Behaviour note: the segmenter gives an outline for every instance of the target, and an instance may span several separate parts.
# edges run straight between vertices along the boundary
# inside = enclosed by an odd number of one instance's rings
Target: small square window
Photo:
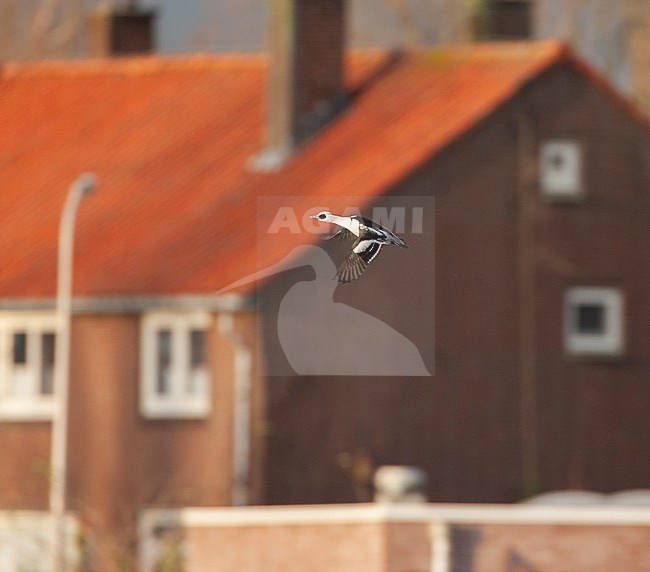
[[[560,200],[575,200],[581,198],[584,192],[582,177],[582,150],[578,141],[557,139],[545,141],[540,147],[539,174],[539,185],[542,193],[547,197]]]
[[[622,354],[624,347],[624,330],[623,323],[624,317],[622,293],[617,288],[594,287],[573,287],[567,291],[565,299],[565,346],[568,353],[576,355],[607,356],[617,356]]]
[[[209,314],[201,313],[155,313],[145,315],[142,322],[141,354],[142,374],[140,394],[141,413],[147,418],[200,418],[206,416],[210,408],[210,383],[206,357],[207,332],[211,320]]]

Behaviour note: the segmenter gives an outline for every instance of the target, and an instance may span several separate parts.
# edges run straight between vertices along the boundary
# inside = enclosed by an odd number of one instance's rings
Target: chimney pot
[[[375,496],[375,501],[380,502],[426,502],[426,497],[425,492],[427,481],[426,473],[420,467],[392,465],[381,466],[375,473],[374,482],[376,491]]]
[[[89,22],[89,54],[96,57],[104,57],[120,55],[145,54],[151,53],[154,48],[154,33],[153,29],[156,15],[155,10],[148,10],[138,7],[134,1],[123,7],[102,7],[90,14]]]

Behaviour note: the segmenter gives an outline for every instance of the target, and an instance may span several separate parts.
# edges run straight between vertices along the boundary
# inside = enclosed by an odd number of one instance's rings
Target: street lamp
[[[70,335],[72,300],[72,286],[74,231],[77,211],[81,200],[97,186],[97,178],[91,173],[85,173],[78,177],[70,187],[61,215],[58,242],[56,317],[57,328],[56,335],[54,374],[54,407],[52,420],[50,485],[49,498],[53,529],[52,571],[65,572],[67,567],[65,512],[66,507],[67,460],[68,393],[70,362]]]

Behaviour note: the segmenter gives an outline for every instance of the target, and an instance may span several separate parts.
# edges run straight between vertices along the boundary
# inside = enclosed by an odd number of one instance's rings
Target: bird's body
[[[389,230],[369,219],[359,215],[347,216],[340,216],[327,211],[323,211],[311,217],[322,222],[333,223],[341,228],[325,239],[330,239],[338,236],[340,239],[356,238],[346,258],[339,268],[336,277],[340,283],[347,283],[358,278],[379,253],[384,244],[394,244],[403,248],[409,248],[408,244],[402,239]]]

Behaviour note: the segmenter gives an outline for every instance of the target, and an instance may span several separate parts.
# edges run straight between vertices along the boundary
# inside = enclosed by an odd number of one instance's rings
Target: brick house
[[[648,361],[650,284],[648,280],[650,141],[647,119],[559,42],[485,44],[403,52],[355,52],[345,58],[342,2],[299,3],[297,33],[276,21],[276,49],[269,60],[261,55],[146,57],[2,65],[0,99],[2,177],[0,243],[0,443],[0,507],[6,510],[47,510],[56,321],[54,315],[58,222],[67,188],[80,172],[94,171],[101,187],[82,203],[77,223],[70,389],[68,508],[79,514],[91,559],[133,550],[138,512],[144,508],[367,501],[373,467],[384,464],[414,464],[428,471],[430,500],[456,502],[513,502],[533,492],[568,487],[607,491],[648,485]],[[301,224],[307,214],[324,207],[419,215],[404,228],[410,251],[384,253],[358,282],[326,293],[336,303],[377,318],[416,349],[424,369],[405,374],[369,375],[366,362],[352,374],[299,368],[282,341],[286,331],[298,356],[325,357],[337,347],[319,332],[334,315],[286,311],[289,293],[312,280],[307,267],[324,272],[345,253],[342,244],[328,244],[325,251]],[[390,335],[373,344],[398,363]],[[321,293],[334,282],[317,279]],[[315,17],[329,26],[308,27]],[[342,359],[334,352],[325,364]],[[288,266],[275,266],[291,254]]]
[[[267,414],[272,432],[267,444],[267,500],[272,503],[363,500],[351,464],[416,464],[428,469],[431,500],[499,502],[515,500],[535,491],[569,487],[608,491],[647,485],[645,417],[649,403],[644,384],[648,327],[643,319],[648,304],[647,261],[640,253],[647,242],[647,123],[596,75],[561,48],[524,83],[498,97],[499,104],[479,111],[481,121],[456,124],[445,139],[446,120],[460,117],[448,109],[468,111],[472,98],[499,84],[475,67],[484,48],[472,50],[472,64],[442,92],[446,107],[424,100],[441,111],[427,124],[425,111],[415,115],[420,139],[440,137],[417,168],[387,187],[401,196],[435,195],[435,352],[431,345],[432,334],[421,324],[411,336],[429,365],[435,353],[435,377],[404,380],[321,378],[277,377],[272,380]],[[353,306],[380,312],[387,299],[401,299],[401,310],[390,323],[404,333],[427,312],[426,298],[408,288],[427,284],[426,265],[413,268],[407,256],[390,262],[396,275],[410,277],[395,284],[377,272],[364,277],[365,289],[342,289],[337,298]],[[372,95],[414,89],[417,64],[408,60],[381,81],[364,102],[376,101]],[[428,76],[438,87],[451,61],[429,62],[441,76]],[[364,182],[347,186],[342,175],[336,182],[342,193],[359,194]],[[376,134],[384,156],[401,158]],[[392,126],[397,122],[383,109],[373,110]],[[414,248],[424,248],[425,235],[411,237]],[[316,157],[319,141],[300,158]],[[333,427],[333,437],[320,435],[321,427]],[[328,171],[319,171],[321,180],[332,180]],[[342,130],[351,114],[335,126]],[[319,450],[310,448],[318,434]],[[333,142],[340,150],[353,148]]]

